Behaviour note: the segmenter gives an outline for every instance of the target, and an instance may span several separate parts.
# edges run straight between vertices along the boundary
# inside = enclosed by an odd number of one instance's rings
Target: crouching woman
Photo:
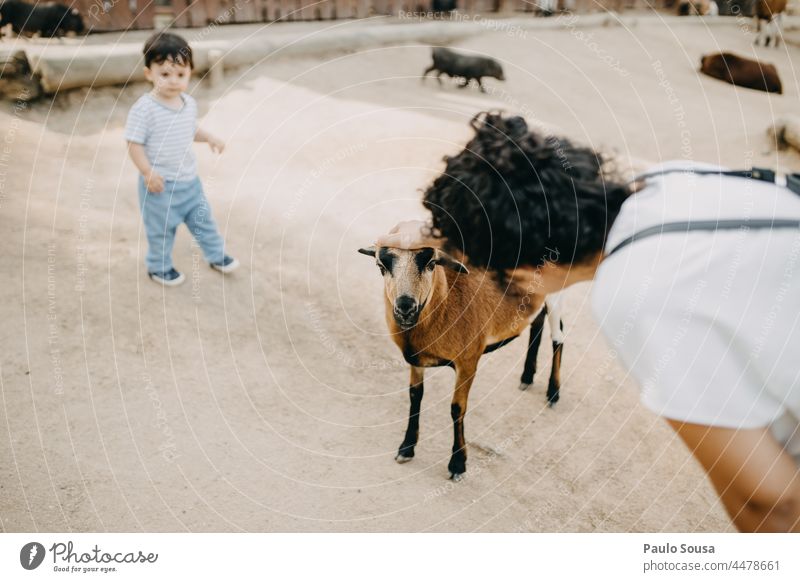
[[[691,162],[666,163],[627,184],[611,173],[607,162],[595,151],[530,130],[522,118],[482,113],[471,122],[476,134],[459,154],[446,158],[446,169],[424,193],[424,206],[431,212],[432,222],[402,222],[376,244],[404,248],[439,246],[465,254],[471,263],[500,271],[542,293],[556,292],[575,283],[593,280],[592,311],[612,348],[640,385],[642,403],[669,423],[704,468],[736,527],[743,531],[800,531],[800,234],[800,196],[757,172],[734,172]]]

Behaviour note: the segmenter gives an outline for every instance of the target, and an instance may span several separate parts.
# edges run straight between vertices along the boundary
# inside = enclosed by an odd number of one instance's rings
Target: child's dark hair
[[[606,160],[592,149],[574,145],[568,140],[530,131],[524,119],[518,116],[506,117],[498,113],[479,113],[470,122],[476,134],[458,155],[445,158],[447,168],[424,193],[424,206],[433,214],[433,225],[451,250],[462,251],[473,264],[501,271],[521,266],[537,267],[546,260],[564,264],[579,264],[603,249],[609,229],[631,189],[624,182],[605,175]]]
[[[193,61],[192,50],[187,41],[179,35],[165,32],[159,32],[151,36],[146,42],[143,49],[145,66],[149,68],[152,63],[160,64],[169,60],[184,66],[188,65],[193,70]]]

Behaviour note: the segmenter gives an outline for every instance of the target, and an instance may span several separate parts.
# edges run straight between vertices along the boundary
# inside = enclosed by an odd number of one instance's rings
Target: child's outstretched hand
[[[148,175],[145,176],[146,187],[148,191],[157,194],[161,193],[164,189],[164,179],[160,175],[153,171]]]
[[[212,152],[220,154],[224,151],[225,143],[220,139],[214,136],[208,135],[208,143],[212,151]]]

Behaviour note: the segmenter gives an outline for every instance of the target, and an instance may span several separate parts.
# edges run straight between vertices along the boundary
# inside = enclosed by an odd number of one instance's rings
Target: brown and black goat
[[[467,453],[464,432],[464,421],[469,393],[481,356],[506,344],[530,327],[530,337],[520,387],[523,391],[532,385],[545,318],[548,314],[553,344],[552,368],[547,393],[547,400],[551,407],[559,400],[561,359],[563,350],[563,328],[556,298],[532,293],[507,293],[487,271],[475,269],[471,272],[460,262],[438,249],[428,248],[410,250],[382,247],[360,248],[360,253],[374,257],[384,278],[386,319],[392,337],[410,366],[410,409],[407,429],[395,460],[401,464],[412,460],[419,435],[419,421],[423,391],[424,367],[450,366],[455,370],[456,380],[451,406],[454,435],[452,454],[448,467],[452,479],[459,481],[466,470]]]
[[[754,16],[756,23],[757,34],[754,44],[759,45],[762,38],[764,46],[768,47],[772,38],[773,46],[777,49],[782,33],[782,16],[787,6],[787,0],[755,0],[755,5]]]

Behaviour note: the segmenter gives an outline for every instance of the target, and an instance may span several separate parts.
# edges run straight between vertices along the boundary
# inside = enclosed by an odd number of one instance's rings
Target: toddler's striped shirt
[[[156,172],[166,180],[173,181],[186,181],[193,180],[197,174],[196,160],[192,147],[196,130],[197,107],[196,100],[186,93],[180,94],[184,105],[179,109],[173,109],[158,101],[150,92],[138,99],[128,114],[124,137],[127,141],[143,145],[148,159]]]

